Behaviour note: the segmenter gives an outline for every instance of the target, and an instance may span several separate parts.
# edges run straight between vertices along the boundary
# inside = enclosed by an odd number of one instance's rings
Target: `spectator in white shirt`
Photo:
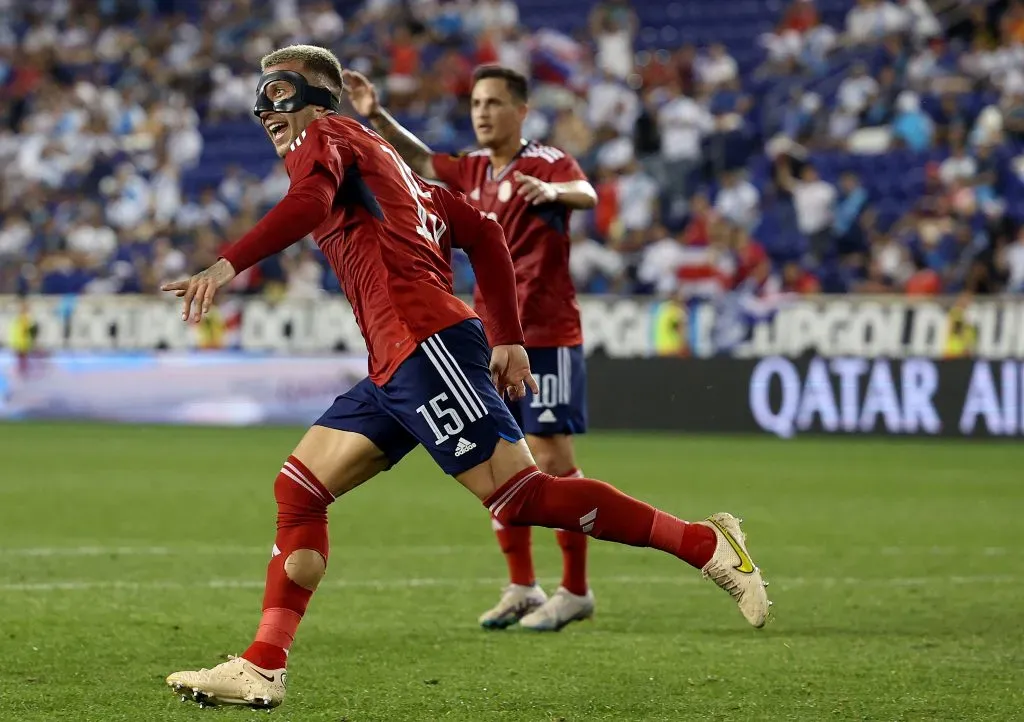
[[[899,10],[905,15],[904,26],[909,29],[916,39],[921,40],[941,35],[942,27],[926,0],[900,0]]]
[[[306,25],[313,39],[319,44],[329,44],[337,40],[342,36],[344,29],[344,21],[334,8],[330,0],[322,0],[314,6],[308,9],[305,14]]]
[[[235,75],[226,64],[217,64],[210,72],[210,78],[214,85],[214,90],[210,96],[209,110],[213,119],[223,116],[239,115],[252,108],[252,88],[257,82],[252,75]]]
[[[868,69],[865,63],[857,62],[853,67],[849,76],[838,87],[837,98],[841,106],[855,113],[861,113],[865,108],[870,98],[879,91],[878,82],[868,74]]]
[[[13,213],[6,216],[0,229],[0,260],[5,256],[14,257],[23,255],[32,237],[32,232],[29,223],[22,217]]]
[[[182,168],[191,168],[197,164],[203,149],[203,138],[197,127],[199,119],[193,115],[183,115],[168,139],[167,148],[169,156]]]
[[[852,94],[840,97],[840,102],[829,118],[828,127],[828,136],[830,144],[841,148],[860,125],[860,112],[861,108],[857,106],[858,98]]]
[[[497,42],[498,61],[502,66],[511,68],[529,76],[531,67],[531,55],[528,35],[523,29],[516,27],[504,32]]]
[[[684,245],[667,233],[661,226],[651,229],[652,241],[643,250],[637,272],[637,278],[641,283],[651,286],[657,295],[665,297],[674,295],[679,286],[679,270],[687,261],[687,250]]]
[[[914,272],[914,266],[907,247],[903,245],[895,238],[888,234],[879,234],[871,241],[868,271],[868,281],[869,287],[864,290],[876,292],[889,292],[901,288]]]
[[[665,191],[665,198],[673,215],[679,215],[679,205],[687,195],[688,178],[701,163],[703,156],[702,144],[705,137],[714,130],[714,120],[708,110],[693,99],[683,94],[679,85],[675,84],[668,89],[675,96],[659,109],[657,119],[661,140],[661,148],[665,176],[662,180]]]
[[[634,144],[631,138],[625,136],[621,136],[600,145],[596,154],[596,160],[599,168],[606,170],[617,171],[624,169],[629,163],[635,159],[635,151]]]
[[[724,173],[721,178],[721,187],[716,197],[714,208],[723,217],[748,232],[752,232],[760,221],[760,194],[754,186],[736,170]]]
[[[216,191],[212,188],[207,188],[202,191],[199,201],[186,204],[179,213],[177,219],[178,223],[185,228],[206,227],[214,226],[222,228],[226,227],[231,221],[231,216],[226,206],[217,198]]]
[[[284,197],[287,192],[290,185],[290,180],[285,169],[283,164],[279,163],[274,165],[271,173],[266,176],[261,183],[261,202],[265,205],[271,205],[275,204]]]
[[[634,38],[637,28],[637,17],[627,1],[621,0],[612,0],[608,2],[602,2],[595,6],[590,15],[590,30],[597,46],[596,63],[600,69],[618,78],[626,78],[634,69]]]
[[[52,188],[60,188],[65,178],[74,165],[74,160],[72,156],[64,152],[53,142],[43,142],[40,154],[30,170],[24,174],[28,178],[40,181]]]
[[[625,265],[622,255],[591,238],[582,229],[574,228],[571,234],[571,241],[569,265],[571,276],[578,291],[586,292],[597,277],[602,277],[614,285],[624,271]]]
[[[642,171],[638,162],[634,159],[627,166],[617,182],[617,192],[619,211],[619,219],[625,232],[645,230],[653,225],[658,206],[659,185],[653,178]]]
[[[131,228],[143,222],[151,210],[151,187],[131,163],[122,163],[116,170],[115,175],[105,178],[100,184],[100,190],[112,199],[107,206],[107,219],[116,228]]]
[[[153,176],[151,185],[153,197],[153,211],[155,220],[161,223],[168,222],[175,218],[182,205],[181,184],[180,172],[177,166],[170,162],[165,162]]]
[[[182,250],[173,246],[168,238],[163,236],[156,239],[153,246],[153,259],[151,267],[158,283],[181,279],[188,271],[188,259]]]
[[[738,66],[734,58],[729,55],[724,45],[716,43],[709,46],[707,55],[698,59],[695,70],[699,81],[711,89],[716,88],[736,80],[739,74]]]
[[[707,134],[714,130],[713,118],[707,110],[694,99],[683,94],[676,84],[670,91],[674,97],[662,106],[658,112],[658,123],[661,139],[662,156],[669,162],[684,161],[692,165],[698,164],[702,158],[702,141]]]
[[[98,263],[105,261],[113,254],[117,246],[117,237],[113,229],[103,223],[99,208],[91,204],[86,209],[78,223],[67,234],[66,242],[68,250],[88,256],[91,262]]]
[[[218,196],[232,211],[236,211],[242,204],[243,198],[250,178],[236,163],[227,167],[223,178],[217,189]]]
[[[1010,243],[999,252],[997,262],[1001,270],[1007,274],[1007,290],[1013,293],[1024,293],[1024,225],[1018,231],[1017,239]]]
[[[631,134],[640,111],[640,103],[636,94],[621,81],[606,71],[602,77],[591,85],[588,92],[588,117],[591,127],[596,128],[609,127],[615,130],[618,135],[627,135]]]
[[[519,13],[517,5],[509,0],[479,0],[468,9],[465,18],[465,25],[468,32],[475,34],[485,30],[497,30],[504,31],[514,29],[519,23]]]
[[[323,284],[324,267],[317,260],[311,249],[303,246],[295,259],[286,259],[285,264],[287,272],[287,285],[285,293],[286,297],[294,299],[313,299],[324,295]]]
[[[978,170],[977,163],[974,158],[967,154],[961,133],[951,139],[951,154],[939,167],[939,177],[945,185],[950,186],[960,183],[972,184]]]
[[[907,27],[908,19],[900,9],[887,0],[858,0],[857,4],[848,13],[846,19],[846,31],[850,40],[855,43],[878,42],[888,35],[894,33],[899,32]]]
[[[831,229],[837,192],[834,186],[820,178],[815,168],[810,164],[804,165],[799,181],[793,177],[787,160],[783,158],[779,165],[779,180],[781,187],[792,195],[798,229],[809,241],[812,255],[820,262],[831,251],[832,241]]]

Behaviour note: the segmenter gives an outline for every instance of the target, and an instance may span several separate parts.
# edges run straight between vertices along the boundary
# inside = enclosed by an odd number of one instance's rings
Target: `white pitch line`
[[[0,592],[42,592],[108,590],[143,591],[157,590],[224,589],[263,589],[264,581],[255,579],[212,579],[201,582],[185,583],[168,580],[136,581],[107,580],[0,583]],[[1024,577],[1008,575],[976,575],[971,576],[898,577],[890,578],[828,577],[796,577],[773,579],[772,588],[856,586],[897,588],[981,584],[1024,584]],[[503,578],[412,578],[383,580],[325,580],[319,588],[392,590],[432,587],[469,589],[481,586],[498,586],[508,581]],[[610,576],[592,580],[601,584],[630,585],[662,585],[677,586],[694,585],[705,581],[694,575],[680,576]]]
[[[176,556],[243,556],[252,555],[269,556],[271,546],[198,545],[194,546],[117,546],[84,545],[65,547],[0,547],[0,557],[31,557]],[[352,546],[336,543],[337,553],[353,557],[360,556],[383,556],[390,557],[413,556],[451,556],[465,554],[493,554],[497,546],[490,544],[424,546],[420,545]],[[1003,556],[1011,553],[1007,547],[904,546],[870,547],[864,546],[843,546],[840,551],[844,555],[869,556],[877,555],[892,556],[913,556],[917,555],[938,556]],[[837,551],[827,546],[806,546],[784,545],[770,548],[774,552],[786,554],[820,555]],[[601,553],[626,551],[633,548],[607,544],[601,546]]]
[[[203,545],[170,547],[162,546],[101,546],[85,545],[70,547],[22,547],[0,548],[0,557],[82,557],[127,556],[240,556],[254,555],[270,556],[272,545],[258,546]],[[442,546],[427,546],[419,545],[371,547],[367,546],[344,546],[338,543],[335,547],[355,556],[443,556],[494,550],[490,545]]]

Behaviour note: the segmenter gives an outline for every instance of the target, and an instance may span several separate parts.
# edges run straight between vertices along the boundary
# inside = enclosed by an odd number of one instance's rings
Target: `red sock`
[[[687,523],[624,494],[605,482],[582,478],[557,478],[543,473],[531,466],[514,476],[484,502],[494,516],[503,524],[529,525],[580,531],[595,538],[641,547],[653,547],[672,554],[700,569],[710,560],[717,544],[717,538],[713,530],[701,524]]]
[[[587,554],[588,536],[579,532],[557,529],[556,538],[561,549],[563,560],[563,570],[561,586],[571,593],[580,596],[586,595],[589,589],[587,578]],[[573,469],[559,476],[569,478],[583,478],[583,472],[578,469]]]
[[[535,575],[532,557],[531,530],[529,526],[505,526],[492,516],[492,525],[507,563],[510,583],[525,586],[532,586],[535,582]]]
[[[262,617],[254,641],[242,656],[254,665],[267,669],[278,669],[285,666],[288,652],[313,592],[291,580],[285,570],[285,564],[290,554],[296,550],[307,549],[316,551],[327,561],[329,551],[327,525],[327,507],[335,498],[297,458],[290,456],[276,478],[274,488],[278,509],[276,535],[272,558],[268,566]]]
[[[580,596],[586,595],[589,588],[587,577],[587,547],[588,539],[586,535],[579,532],[569,531],[558,529],[555,534],[562,552],[563,560],[563,572],[561,586],[573,594]]]

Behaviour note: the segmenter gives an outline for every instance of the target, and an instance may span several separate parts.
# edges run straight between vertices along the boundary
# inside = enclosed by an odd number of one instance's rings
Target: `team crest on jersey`
[[[499,201],[504,203],[509,201],[512,196],[512,183],[508,180],[503,180],[499,185],[497,195]]]

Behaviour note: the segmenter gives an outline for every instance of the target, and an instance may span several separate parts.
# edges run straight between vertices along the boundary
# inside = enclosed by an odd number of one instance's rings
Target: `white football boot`
[[[516,584],[510,584],[505,588],[502,596],[497,605],[482,614],[479,618],[480,625],[486,629],[504,629],[514,624],[530,612],[544,604],[548,598],[542,588],[538,585],[528,586]]]
[[[538,608],[522,617],[519,622],[520,627],[534,631],[559,631],[570,623],[589,619],[593,616],[595,608],[595,600],[592,591],[588,590],[587,595],[575,595],[563,587],[559,587],[557,591],[543,604]]]
[[[746,620],[757,629],[763,627],[768,619],[772,603],[768,598],[765,588],[768,584],[762,577],[759,568],[755,565],[746,548],[745,536],[740,527],[741,520],[728,513],[716,513],[699,523],[714,530],[717,538],[717,547],[712,557],[701,570],[704,577],[709,578],[733,597]]]
[[[285,669],[265,670],[240,657],[231,656],[229,660],[210,669],[176,672],[167,677],[166,682],[184,701],[191,700],[197,702],[201,707],[209,705],[240,705],[268,709],[280,705],[286,693],[287,674]]]

